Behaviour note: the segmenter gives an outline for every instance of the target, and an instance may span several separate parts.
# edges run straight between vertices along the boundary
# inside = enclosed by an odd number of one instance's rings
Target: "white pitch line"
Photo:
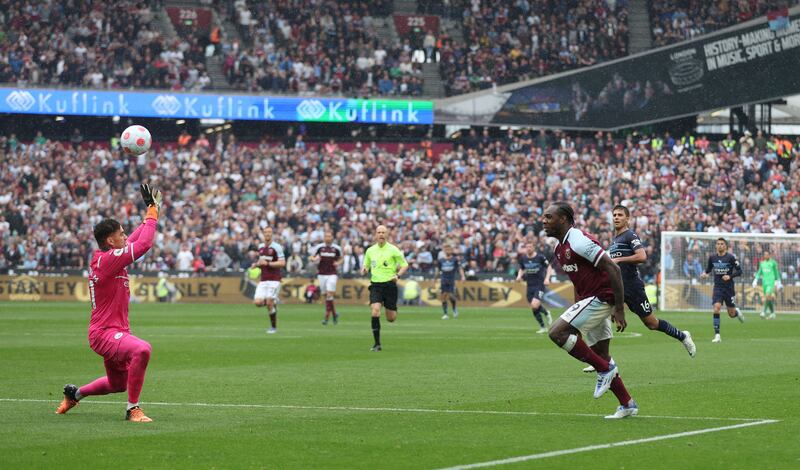
[[[604,414],[516,411],[486,410],[429,409],[425,408],[360,407],[350,406],[328,406],[251,404],[202,403],[184,402],[140,402],[144,405],[184,407],[235,408],[280,409],[370,412],[452,414],[504,415],[513,416],[557,416],[580,417],[604,417]],[[637,419],[703,420],[722,421],[756,422],[771,421],[763,418],[706,417],[647,415],[638,415]],[[56,400],[16,398],[0,398],[0,402],[58,403]],[[89,399],[87,403],[94,404],[120,405],[124,402]]]
[[[444,468],[439,470],[464,470],[509,464],[542,459],[603,449],[626,446],[671,439],[716,432],[759,425],[770,424],[780,422],[777,420],[766,419],[757,421],[719,427],[702,429],[698,430],[650,437],[646,438],[609,443],[562,450],[553,451],[510,458],[456,466]]]

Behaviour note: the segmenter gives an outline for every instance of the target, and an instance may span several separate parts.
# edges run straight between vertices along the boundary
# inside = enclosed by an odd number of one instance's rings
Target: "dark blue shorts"
[[[544,296],[544,285],[536,286],[532,286],[528,285],[526,293],[527,297],[528,304],[534,299],[542,300]]]
[[[643,288],[639,289],[635,289],[631,291],[625,290],[625,303],[631,311],[641,318],[647,317],[653,313],[652,307]]]
[[[718,303],[723,304],[727,307],[736,307],[735,300],[735,290],[731,287],[716,287],[716,285],[713,289],[712,300],[712,304],[716,304]]]
[[[455,291],[455,281],[453,280],[441,280],[440,288],[440,292],[445,293],[454,293]]]

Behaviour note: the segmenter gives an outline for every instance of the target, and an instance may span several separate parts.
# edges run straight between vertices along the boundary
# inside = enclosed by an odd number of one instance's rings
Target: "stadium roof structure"
[[[784,132],[800,124],[800,37],[800,6],[795,6],[781,24],[770,22],[765,16],[686,41],[650,50],[593,66],[435,101],[435,123],[440,124],[510,125],[543,128],[588,130],[615,130],[699,115],[699,121],[706,123],[728,122],[728,109],[745,105],[771,103],[771,125],[780,125]],[[609,98],[609,90],[618,92],[615,100]]]

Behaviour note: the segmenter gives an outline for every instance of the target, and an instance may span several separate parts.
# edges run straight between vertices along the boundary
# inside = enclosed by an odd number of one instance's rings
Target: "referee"
[[[398,296],[397,281],[408,269],[408,264],[401,250],[387,242],[388,229],[383,225],[379,225],[376,230],[376,243],[368,248],[365,254],[361,274],[366,275],[369,271],[371,283],[369,287],[372,328],[375,343],[370,351],[381,351],[380,334],[380,313],[381,305],[385,307],[386,319],[390,322],[394,322],[397,316],[397,300]]]

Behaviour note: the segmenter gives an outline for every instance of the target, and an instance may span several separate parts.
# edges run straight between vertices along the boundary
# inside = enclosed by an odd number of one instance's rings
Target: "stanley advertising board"
[[[85,278],[78,276],[31,276],[27,275],[9,276],[0,276],[0,301],[78,301],[89,302],[88,284]],[[252,300],[257,282],[241,277],[205,277],[179,278],[168,278],[175,302],[183,303],[246,303]],[[493,307],[526,307],[525,283],[482,281],[465,281],[456,284],[456,294],[460,306]],[[337,285],[337,302],[344,304],[367,305],[369,299],[368,280],[340,279]],[[131,275],[128,281],[133,301],[146,302],[155,302],[157,277]],[[281,282],[280,299],[282,303],[305,303],[304,294],[310,280],[303,278],[286,278]],[[544,303],[562,308],[570,303],[572,295],[571,285],[560,283],[549,286]],[[424,305],[440,305],[439,284],[435,281],[420,281],[419,285],[420,303]],[[405,281],[400,281],[401,298]]]
[[[513,90],[498,112],[490,119],[493,124],[528,125],[576,129],[616,129],[677,118],[717,109],[771,100],[800,93],[800,14],[795,13],[784,28],[773,30],[765,20],[757,20],[755,25],[731,28],[719,33],[627,58],[538,81],[534,84]]]

